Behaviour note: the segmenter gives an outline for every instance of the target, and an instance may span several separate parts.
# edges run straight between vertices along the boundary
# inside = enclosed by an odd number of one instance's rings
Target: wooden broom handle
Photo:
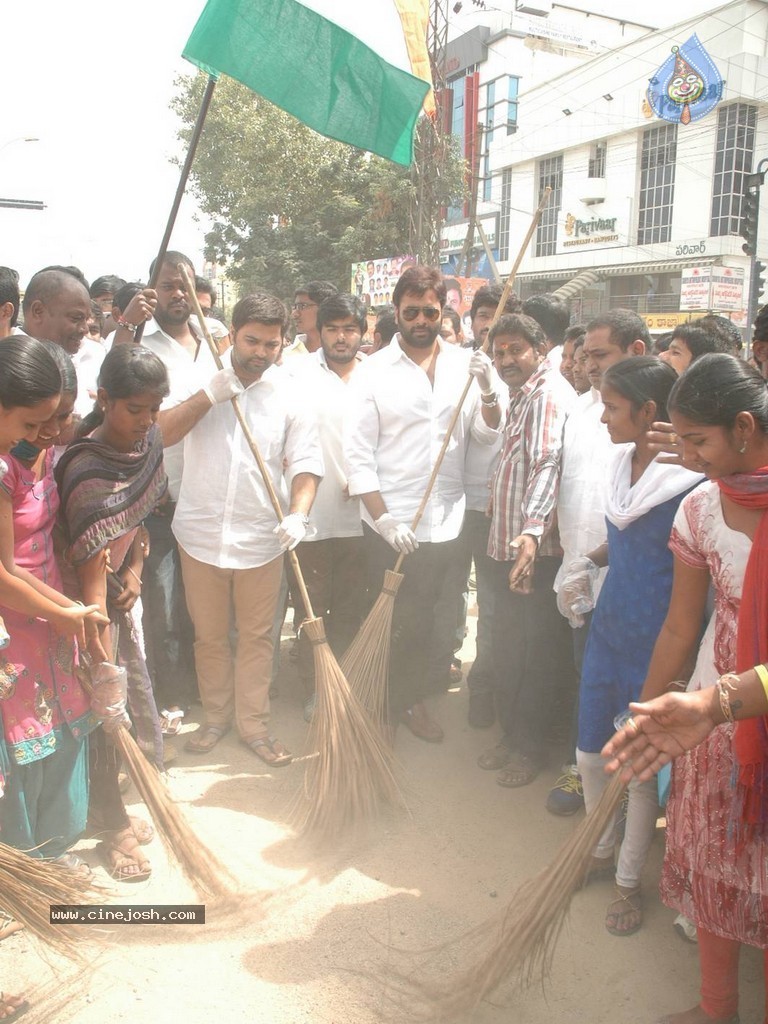
[[[548,185],[542,193],[540,201],[506,282],[487,335],[481,350],[487,353],[491,327],[495,325],[502,314],[513,287],[518,270],[552,190]],[[426,490],[411,524],[411,530],[415,531],[423,516],[449,444],[474,378],[469,375],[446,432],[444,440],[429,478]],[[394,566],[394,571],[399,572],[406,554],[401,552]]]
[[[236,417],[256,461],[271,503],[277,517],[278,523],[283,519],[284,513],[270,476],[269,472],[239,404],[237,396],[233,396],[230,400]],[[223,367],[222,361],[215,343],[211,335],[187,268],[184,264],[178,264],[178,268],[186,284],[191,303],[199,321],[201,329],[217,366],[220,371]],[[287,552],[295,574],[307,617],[311,619],[315,617],[298,558],[294,550]]]

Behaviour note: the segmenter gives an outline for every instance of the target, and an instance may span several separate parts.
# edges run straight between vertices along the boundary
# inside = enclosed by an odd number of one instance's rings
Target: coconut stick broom
[[[36,858],[0,842],[0,900],[3,912],[24,926],[31,934],[60,954],[70,959],[80,959],[79,948],[89,932],[81,927],[63,927],[50,921],[50,907],[58,905],[95,905],[106,900],[107,890],[98,888],[78,871],[63,866],[53,861]]]
[[[310,747],[319,751],[318,757],[308,759],[303,799],[297,817],[299,829],[328,838],[336,837],[340,828],[371,817],[385,804],[399,802],[400,795],[393,771],[392,754],[371,722],[367,713],[351,689],[327,641],[323,620],[315,616],[296,552],[288,551],[289,556],[307,617],[301,626],[312,646],[316,681],[317,701],[309,734]],[[233,397],[231,402],[235,415],[258,466],[278,522],[282,520],[284,513],[267,468],[237,399]],[[188,294],[217,367],[222,368],[221,358],[209,331],[186,267],[180,264],[179,269],[186,283]]]
[[[119,751],[125,766],[147,808],[160,836],[169,852],[178,863],[183,873],[199,893],[223,900],[237,897],[240,888],[235,878],[210,849],[200,839],[193,830],[177,804],[173,802],[155,766],[151,764],[131,734],[127,725],[120,725],[110,733],[110,737]],[[78,679],[91,694],[90,665],[86,661]]]
[[[341,660],[341,667],[355,693],[381,729],[388,718],[387,697],[391,632],[395,598],[403,579],[401,569],[406,555],[401,552],[392,570],[386,570],[382,590],[368,615]],[[426,489],[410,528],[415,532],[424,514],[446,452],[474,378],[470,374],[453,414],[427,484]],[[551,192],[548,186],[543,192],[540,201],[506,282],[491,325],[495,325],[502,314],[511,293],[518,270]],[[488,351],[487,335],[481,350]]]
[[[521,991],[539,977],[543,983],[550,972],[558,938],[564,925],[573,894],[584,884],[595,846],[616,811],[626,788],[618,771],[605,789],[593,811],[586,816],[547,868],[520,886],[504,911],[455,941],[486,945],[485,952],[473,965],[452,979],[425,979],[397,973],[386,980],[394,985],[393,999],[407,1003],[411,1017],[424,1020],[449,1019],[462,1014],[472,1014],[480,1002],[511,977],[515,979],[516,991]]]

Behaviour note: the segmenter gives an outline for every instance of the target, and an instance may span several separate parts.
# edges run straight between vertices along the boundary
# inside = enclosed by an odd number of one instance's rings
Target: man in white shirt
[[[353,383],[363,362],[359,349],[367,328],[366,308],[362,300],[349,294],[338,294],[323,301],[317,312],[317,323],[321,338],[321,348],[299,362],[295,378],[302,397],[316,416],[325,469],[310,515],[310,530],[297,552],[315,614],[323,616],[330,645],[337,658],[341,657],[358,631],[366,610],[367,579],[362,525],[358,500],[349,498],[343,459],[343,425],[350,406]],[[305,690],[305,717],[310,717],[314,706],[315,685],[313,656],[309,640],[300,631],[298,646],[298,668]]]
[[[442,276],[434,267],[409,267],[398,280],[393,296],[399,333],[386,348],[368,358],[355,383],[355,401],[344,432],[344,451],[350,494],[361,498],[371,586],[380,590],[384,571],[392,567],[399,553],[409,554],[404,567],[404,580],[395,602],[392,635],[389,707],[394,722],[399,718],[421,739],[438,743],[443,737],[442,729],[427,713],[422,697],[443,686],[449,671],[451,650],[436,637],[435,610],[451,563],[460,556],[458,539],[465,511],[464,460],[469,433],[492,444],[497,439],[500,420],[498,397],[493,393],[490,360],[482,353],[474,353],[468,365],[465,353],[438,338],[446,291]],[[411,528],[453,413],[466,383],[468,368],[481,386],[472,388],[464,404],[431,495],[416,529]]]
[[[317,322],[317,316],[320,305],[326,299],[338,293],[338,289],[333,283],[326,281],[311,281],[296,290],[292,310],[292,315],[297,331],[294,342],[282,352],[282,362],[291,362],[297,357],[303,357],[318,351],[321,346],[320,333]]]
[[[87,324],[91,314],[91,300],[87,289],[80,279],[64,269],[46,269],[35,274],[28,283],[23,300],[24,325],[27,335],[38,340],[47,340],[59,345],[72,357],[78,352],[83,338],[87,332]]]
[[[266,465],[275,490],[289,510],[279,523],[251,450],[229,403],[218,403],[184,438],[184,471],[172,527],[179,546],[187,603],[195,630],[195,662],[206,721],[185,747],[195,753],[208,753],[234,723],[242,741],[267,764],[276,767],[289,763],[293,756],[269,731],[269,691],[273,653],[272,626],[281,582],[284,551],[296,547],[306,534],[308,516],[324,466],[315,421],[302,403],[293,381],[273,365],[280,355],[287,327],[287,312],[279,299],[260,293],[240,300],[232,312],[233,345],[222,357],[225,367],[231,366],[244,389],[237,399]],[[238,641],[233,658],[230,646],[230,626],[233,618]]]

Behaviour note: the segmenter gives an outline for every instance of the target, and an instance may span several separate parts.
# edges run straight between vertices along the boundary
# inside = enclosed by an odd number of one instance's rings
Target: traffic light
[[[746,240],[742,247],[745,254],[754,256],[757,250],[760,189],[759,185],[754,184],[750,179],[755,176],[745,176],[745,184],[742,202],[742,212],[740,226],[740,234]]]
[[[765,280],[766,264],[758,260],[755,260],[752,273],[752,289],[751,294],[756,305],[759,305],[761,297],[765,289]]]

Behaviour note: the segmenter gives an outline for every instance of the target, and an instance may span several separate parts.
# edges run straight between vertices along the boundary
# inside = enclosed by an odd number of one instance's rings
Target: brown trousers
[[[271,634],[283,568],[282,556],[262,566],[248,569],[223,569],[197,560],[179,547],[187,605],[195,630],[194,654],[199,687],[207,725],[229,727],[234,719],[239,736],[247,742],[267,735],[270,709],[269,696],[273,651]],[[237,635],[234,657],[230,637],[233,619]]]

